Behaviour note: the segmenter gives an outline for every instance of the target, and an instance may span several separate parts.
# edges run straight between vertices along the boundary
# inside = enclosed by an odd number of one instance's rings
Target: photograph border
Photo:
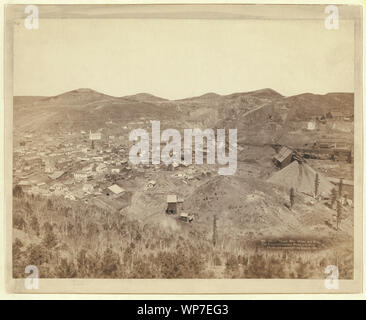
[[[339,290],[325,289],[324,280],[272,279],[43,279],[39,279],[39,290],[27,290],[24,285],[24,279],[12,279],[12,221],[12,175],[13,101],[13,22],[19,19],[24,19],[24,5],[6,5],[5,10],[5,24],[4,69],[5,73],[4,88],[5,107],[4,112],[5,127],[4,140],[5,147],[4,176],[6,239],[6,288],[9,293],[96,293],[153,294],[220,294],[293,293],[301,294],[310,293],[362,293],[362,276],[363,266],[362,262],[363,242],[362,228],[363,224],[363,83],[363,29],[362,6],[348,6],[338,5],[349,14],[349,18],[355,20],[354,29],[355,42],[354,77],[355,81],[354,104],[355,119],[354,124],[354,172],[358,173],[354,175],[354,280],[339,280]],[[237,8],[251,4],[186,4],[182,5],[174,4],[139,5],[107,5],[111,7],[133,8],[132,15],[137,13],[142,18],[156,18],[156,15],[151,13],[151,9],[161,8],[164,15],[171,17],[170,9],[174,6],[175,11],[183,8],[184,15],[190,8],[197,9],[216,9],[235,6]],[[106,7],[103,5],[71,5],[78,13],[70,18],[102,18],[97,11],[95,6]],[[44,18],[58,18],[67,19],[66,5],[41,5]],[[272,19],[266,15],[255,19]],[[112,18],[119,18],[112,14]]]

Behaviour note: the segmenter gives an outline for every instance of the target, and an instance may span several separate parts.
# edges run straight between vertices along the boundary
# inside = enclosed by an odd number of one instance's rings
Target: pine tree
[[[319,176],[317,172],[315,176],[314,186],[314,190],[315,198],[317,197],[319,188],[320,181],[319,180]]]
[[[348,154],[347,158],[347,162],[350,163],[352,163],[352,155],[351,150]]]
[[[342,216],[342,206],[340,202],[341,201],[337,201],[337,206],[336,210],[337,214],[336,216],[337,218],[337,231],[338,231]]]
[[[51,199],[48,199],[47,202],[47,210],[52,210],[53,208],[53,203]]]
[[[217,238],[217,221],[216,223],[217,218],[215,214],[213,220],[213,235],[212,240],[213,246],[216,246]]]
[[[343,197],[342,196],[343,183],[343,179],[340,179],[338,193],[339,198]]]
[[[290,198],[290,207],[292,210],[292,208],[294,204],[295,198],[295,194],[294,189],[292,186],[290,190],[290,196],[289,194]]]
[[[118,255],[109,247],[104,251],[101,268],[102,274],[104,278],[111,278],[116,277],[118,269],[119,269],[120,265],[120,259]]]
[[[13,188],[13,196],[19,198],[21,198],[24,194],[21,186],[17,185]]]
[[[30,225],[32,229],[36,234],[38,236],[39,236],[40,230],[38,220],[36,216],[32,216],[31,218]]]
[[[42,244],[47,248],[51,248],[50,249],[54,247],[58,244],[58,242],[57,238],[52,229],[51,230],[47,230],[45,233],[45,235],[42,240]]]
[[[332,188],[331,193],[331,207],[332,209],[337,199],[337,192],[335,188]]]

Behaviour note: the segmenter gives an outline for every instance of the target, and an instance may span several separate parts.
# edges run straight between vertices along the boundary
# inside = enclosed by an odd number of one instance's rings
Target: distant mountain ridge
[[[122,98],[131,100],[140,101],[146,101],[157,102],[168,101],[168,99],[163,98],[155,96],[151,94],[147,93],[137,93],[139,94],[123,96]]]
[[[35,132],[40,130],[51,132],[56,127],[58,132],[97,129],[104,127],[107,122],[123,126],[143,120],[159,120],[175,127],[182,125],[186,127],[219,128],[236,128],[251,140],[255,139],[259,129],[264,130],[266,125],[268,129],[264,135],[269,142],[275,135],[280,136],[282,132],[287,132],[279,128],[291,128],[291,122],[304,121],[325,115],[328,111],[340,111],[346,114],[353,113],[354,98],[352,93],[330,93],[322,95],[308,93],[287,97],[271,89],[263,89],[247,92],[239,92],[226,95],[221,95],[211,92],[195,97],[178,100],[169,100],[146,93],[118,97],[110,96],[88,88],[82,88],[63,93],[52,97],[34,97],[18,96],[13,98],[14,110],[14,128],[20,132]],[[254,125],[259,125],[254,130]]]
[[[200,100],[231,99],[243,96],[271,98],[297,99],[308,99],[312,100],[317,97],[323,97],[331,99],[342,99],[353,100],[353,93],[343,92],[334,92],[323,94],[304,93],[286,97],[272,89],[268,88],[245,92],[236,92],[229,94],[221,95],[214,92],[210,92],[197,96],[180,99],[171,100],[148,93],[143,92],[131,95],[119,96],[108,95],[89,88],[81,88],[69,91],[53,96],[13,96],[16,103],[25,103],[31,101],[53,101],[57,99],[64,100],[65,102],[70,101],[90,100],[107,99],[113,100],[118,99],[124,99],[142,102],[147,101],[152,102],[177,101]]]

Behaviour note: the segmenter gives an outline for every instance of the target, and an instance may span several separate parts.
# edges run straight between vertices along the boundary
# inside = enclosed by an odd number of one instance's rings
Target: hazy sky
[[[232,20],[104,19],[50,19],[40,21],[38,30],[27,30],[22,22],[15,26],[14,35],[14,95],[55,95],[78,88],[90,88],[115,96],[146,92],[159,96],[172,99],[182,98],[212,92],[223,94],[267,88],[272,88],[285,95],[292,95],[305,92],[322,93],[341,91],[354,92],[354,34],[352,21],[341,21],[339,30],[326,30],[323,20]]]

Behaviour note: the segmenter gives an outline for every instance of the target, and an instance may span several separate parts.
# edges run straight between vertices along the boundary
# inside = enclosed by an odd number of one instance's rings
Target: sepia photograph
[[[362,214],[363,144],[362,83],[362,7],[353,5],[31,5],[6,5],[5,14],[5,190],[7,255],[6,266],[8,290],[19,293],[99,293],[315,293],[360,292],[362,288]]]

